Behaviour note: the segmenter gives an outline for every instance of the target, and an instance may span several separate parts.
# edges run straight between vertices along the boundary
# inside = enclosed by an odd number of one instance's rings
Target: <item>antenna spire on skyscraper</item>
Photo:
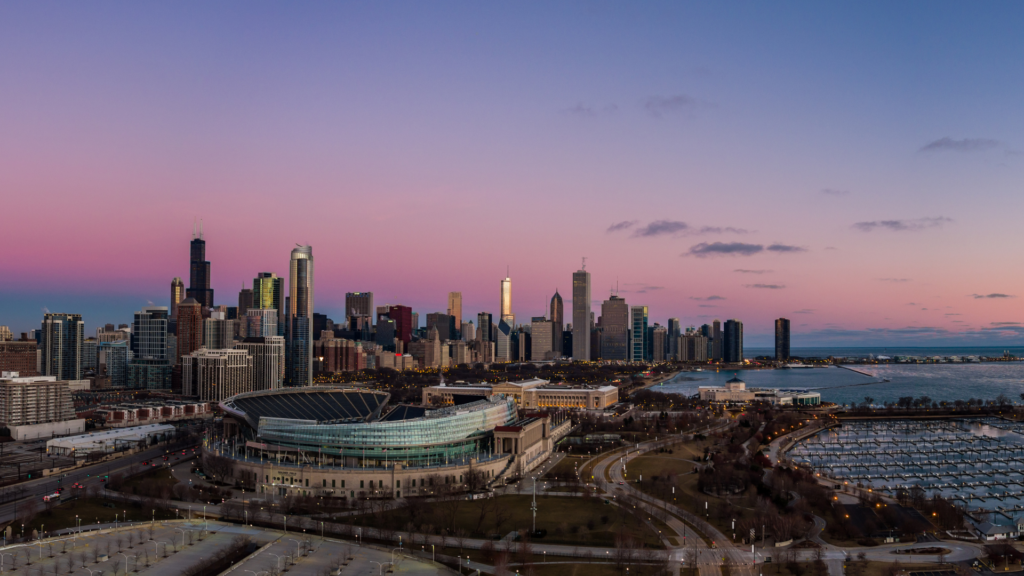
[[[196,220],[194,217],[193,235],[192,239],[194,240],[196,237]]]
[[[199,224],[199,239],[202,240],[203,238],[203,221],[204,220],[200,219]]]
[[[587,257],[582,257],[582,270],[585,270],[586,263]]]

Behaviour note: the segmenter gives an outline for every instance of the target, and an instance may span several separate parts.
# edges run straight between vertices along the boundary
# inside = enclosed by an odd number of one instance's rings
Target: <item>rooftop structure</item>
[[[792,390],[769,388],[746,388],[746,384],[737,377],[733,377],[723,387],[715,386],[699,386],[699,396],[701,400],[720,403],[733,403],[766,402],[773,405],[783,405],[812,406],[820,404],[820,393],[803,390]]]
[[[603,410],[618,402],[618,388],[611,385],[596,386],[571,384],[553,384],[549,381],[538,378],[517,382],[466,384],[443,385],[424,387],[422,393],[422,404],[427,405],[452,405],[460,403],[460,398],[469,397],[482,397],[487,398],[493,395],[504,395],[515,400],[516,404],[523,409],[543,409],[547,408],[568,409],[590,409]]]
[[[110,453],[137,446],[141,443],[164,439],[173,435],[175,431],[174,426],[163,424],[153,424],[149,425],[98,432],[49,440],[46,444],[47,453],[80,457],[85,456],[93,452]]]

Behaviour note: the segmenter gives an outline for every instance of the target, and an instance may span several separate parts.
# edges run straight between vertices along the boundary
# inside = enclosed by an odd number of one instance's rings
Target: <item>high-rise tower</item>
[[[641,362],[647,359],[648,317],[648,306],[631,306],[631,351],[630,360],[634,362]]]
[[[785,361],[790,359],[790,320],[785,318],[780,318],[775,321],[775,355],[777,361]]]
[[[283,278],[278,277],[275,273],[267,272],[260,272],[253,282],[253,309],[274,309],[278,316],[278,335],[284,336],[285,332],[287,312],[284,305],[284,293]],[[261,336],[272,336],[266,333]]]
[[[590,357],[591,305],[591,274],[585,270],[585,258],[581,269],[573,273],[572,322],[573,327],[572,332],[572,356],[575,361],[589,361]]]
[[[507,275],[501,282],[500,307],[500,319],[505,320],[510,326],[514,324],[514,317],[511,306],[511,294],[512,290],[510,277]]]
[[[457,329],[461,329],[462,321],[462,296],[461,292],[449,292],[448,297],[448,304],[447,315],[454,317],[454,324]]]
[[[629,344],[629,310],[625,300],[616,295],[611,295],[609,299],[603,302],[602,309],[601,325],[603,329],[601,358],[605,360],[628,361],[630,357]]]
[[[314,264],[311,246],[299,245],[292,250],[289,271],[288,350],[286,377],[287,383],[292,386],[308,386],[312,384],[313,367],[312,363],[314,292]]]
[[[42,355],[42,374],[48,376],[56,376],[58,380],[80,380],[82,376],[82,346],[84,339],[84,323],[80,314],[69,314],[45,313],[42,325],[41,351]]]
[[[185,296],[194,298],[204,311],[214,306],[214,293],[211,285],[210,262],[206,260],[205,251],[205,241],[203,237],[202,225],[200,222],[198,237],[194,226],[193,238],[190,244],[190,282]]]
[[[556,288],[556,293],[552,296],[550,303],[550,316],[552,324],[552,346],[555,358],[560,358],[563,354],[563,349],[562,345],[564,325],[564,317],[563,300]]]
[[[725,322],[723,344],[723,358],[725,362],[732,363],[743,363],[743,325],[741,321],[734,319],[730,319]]]
[[[185,287],[180,277],[175,277],[171,283],[171,295],[169,317],[170,321],[176,319],[178,305],[185,297]]]

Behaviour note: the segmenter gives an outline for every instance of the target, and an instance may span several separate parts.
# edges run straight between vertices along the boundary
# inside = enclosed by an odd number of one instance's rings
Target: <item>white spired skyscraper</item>
[[[575,361],[590,361],[590,347],[591,315],[590,311],[591,291],[591,280],[590,273],[585,270],[585,258],[581,269],[573,273],[572,312],[572,356]]]
[[[511,280],[507,273],[507,276],[501,282],[500,307],[500,319],[506,321],[510,326],[514,326],[514,317],[511,306]]]
[[[308,386],[312,384],[312,360],[314,293],[314,264],[311,247],[299,245],[291,251],[289,279],[288,333],[286,383],[291,386]]]

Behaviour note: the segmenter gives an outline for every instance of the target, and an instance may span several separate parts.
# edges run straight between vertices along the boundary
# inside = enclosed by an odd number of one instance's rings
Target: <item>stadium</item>
[[[405,405],[389,406],[390,393],[352,388],[306,387],[244,393],[225,400],[220,405],[225,414],[226,435],[245,440],[245,457],[343,467],[387,467],[399,464],[405,467],[442,466],[471,458],[480,460],[489,458],[495,451],[493,429],[516,424],[518,416],[514,400],[503,396],[482,399],[472,398],[468,403],[436,409]]]

